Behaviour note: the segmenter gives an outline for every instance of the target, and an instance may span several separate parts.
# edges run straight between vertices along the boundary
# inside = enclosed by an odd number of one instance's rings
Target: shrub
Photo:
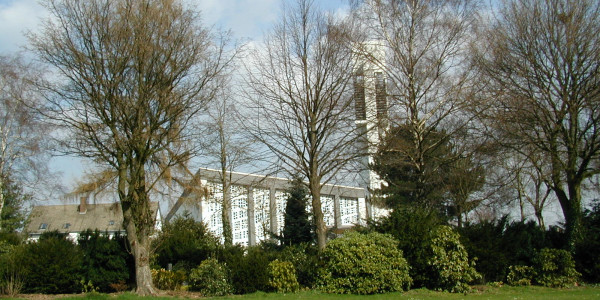
[[[28,293],[43,293],[48,294],[73,293],[81,291],[79,283],[82,277],[81,272],[82,254],[75,244],[65,238],[65,236],[53,231],[48,234],[43,234],[37,242],[23,245],[22,251],[18,251],[16,259],[18,264],[22,269],[22,273],[25,284],[23,292]]]
[[[185,272],[181,270],[177,271],[171,271],[163,269],[152,269],[151,272],[154,285],[159,289],[164,290],[178,290],[182,289],[183,283],[187,279]]]
[[[99,292],[111,292],[115,289],[110,284],[121,282],[126,282],[130,277],[130,271],[128,267],[128,263],[131,259],[131,255],[129,255],[125,247],[126,243],[125,238],[118,235],[110,239],[107,234],[103,234],[98,231],[89,231],[82,232],[78,240],[79,247],[83,253],[83,262],[82,266],[83,280],[86,282],[91,282]]]
[[[188,272],[210,256],[216,251],[219,243],[217,238],[211,234],[204,223],[196,221],[188,215],[183,217],[179,217],[165,225],[157,238],[154,242],[156,248],[155,253],[155,263],[162,268],[167,268],[169,263],[183,268]]]
[[[320,278],[320,282],[323,291],[332,293],[357,294],[373,294],[404,290],[409,288],[412,282],[409,273],[409,267],[400,250],[397,249],[398,243],[391,236],[378,233],[363,234],[355,232],[348,232],[341,237],[330,242],[322,252],[323,266]]]
[[[598,249],[600,249],[600,200],[596,200],[592,202],[591,207],[585,210],[583,216],[583,224],[581,227],[585,238],[580,240],[576,247],[576,252],[574,258],[576,262],[576,269],[582,273],[582,278],[589,282],[600,283],[600,255],[598,255]]]
[[[439,226],[431,232],[424,245],[424,265],[427,277],[426,282],[427,288],[452,292],[465,292],[471,289],[468,284],[481,277],[476,271],[472,263],[469,263],[467,251],[460,242],[460,236],[450,226]]]
[[[270,262],[268,267],[269,273],[269,285],[278,292],[283,293],[296,292],[299,288],[299,284],[296,277],[294,265],[291,262],[275,260]]]
[[[313,245],[305,243],[286,247],[280,252],[278,254],[278,259],[291,262],[295,268],[298,282],[301,286],[310,288],[314,287],[318,277],[319,263],[319,256],[317,247]]]
[[[380,222],[374,222],[372,227],[378,232],[392,235],[399,243],[399,249],[403,251],[404,256],[411,267],[410,271],[410,275],[413,280],[413,285],[417,287],[423,287],[427,278],[423,276],[424,269],[419,267],[423,261],[422,257],[423,251],[423,240],[433,229],[441,224],[442,220],[435,210],[426,209],[419,206],[403,206],[395,207],[393,212],[387,217],[383,218]]]
[[[575,264],[571,255],[568,251],[560,249],[554,249],[544,248],[535,256],[533,267],[536,273],[535,280],[538,284],[549,287],[566,287],[573,286],[581,274],[575,270]]]
[[[257,291],[266,291],[270,290],[268,269],[267,268],[270,261],[275,259],[274,253],[267,251],[259,246],[254,246],[246,248],[246,254],[243,248],[236,246],[226,246],[223,255],[223,261],[229,268],[231,276],[230,277],[235,293],[242,294],[253,293]]]
[[[233,292],[233,288],[228,279],[228,272],[227,267],[223,264],[218,262],[218,260],[212,258],[203,261],[199,266],[191,270],[189,277],[190,289],[194,291],[199,291],[205,296],[221,296],[230,294]]]
[[[24,287],[24,283],[22,273],[22,266],[18,262],[18,253],[23,247],[19,247],[14,246],[5,248],[5,252],[0,254],[0,294],[6,295],[13,297],[20,293]]]
[[[507,284],[514,286],[527,286],[531,285],[535,273],[532,267],[519,265],[509,266],[509,271],[507,277]]]

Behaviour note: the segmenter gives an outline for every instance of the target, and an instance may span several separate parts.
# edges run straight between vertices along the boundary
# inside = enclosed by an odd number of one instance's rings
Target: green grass
[[[371,300],[386,299],[409,299],[413,300],[422,299],[488,299],[492,300],[499,299],[508,299],[512,300],[523,299],[541,299],[545,300],[564,299],[600,299],[600,286],[585,286],[566,289],[556,289],[540,287],[513,287],[507,286],[499,287],[492,287],[484,286],[479,288],[468,294],[455,294],[431,291],[424,289],[417,289],[402,293],[392,293],[386,294],[365,296],[353,295],[347,295],[325,294],[314,291],[306,291],[293,294],[259,293],[244,295],[237,295],[224,297],[206,298],[201,299],[217,299],[221,300],[232,299],[241,300],[264,299],[284,299],[288,300],[299,299],[307,300],[352,299],[367,299]],[[98,293],[61,298],[66,300],[70,299],[77,300],[85,299],[98,300],[135,300],[145,298],[130,293],[126,293],[117,295],[97,294]],[[197,297],[197,294],[179,294],[181,295],[170,297],[154,297],[151,299],[168,299]]]

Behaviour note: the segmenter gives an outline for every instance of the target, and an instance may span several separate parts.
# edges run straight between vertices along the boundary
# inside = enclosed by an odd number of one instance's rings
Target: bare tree
[[[216,163],[219,169],[219,179],[222,189],[221,212],[221,218],[223,229],[224,244],[233,245],[233,230],[231,216],[231,211],[232,207],[231,196],[232,175],[236,168],[250,164],[253,159],[250,155],[252,144],[252,139],[250,139],[241,132],[242,127],[238,122],[240,119],[235,100],[231,97],[231,92],[226,90],[221,90],[215,104],[208,110],[208,118],[204,130],[205,134],[203,150],[203,155],[209,164]]]
[[[475,1],[467,0],[446,1],[442,0],[358,0],[354,2],[354,14],[361,22],[361,26],[370,43],[357,44],[357,50],[365,60],[379,67],[384,73],[387,79],[387,95],[389,103],[389,118],[390,128],[404,128],[409,132],[405,143],[399,143],[392,151],[402,156],[407,169],[413,170],[413,195],[421,198],[411,200],[421,203],[430,204],[430,199],[426,199],[428,194],[429,178],[436,178],[432,174],[444,171],[435,166],[446,166],[459,156],[478,148],[473,139],[465,138],[475,127],[474,93],[473,84],[476,76],[469,61],[469,48],[477,22],[478,8]],[[447,162],[429,158],[435,156],[449,141],[454,147],[454,153],[456,157],[446,156]],[[372,49],[374,44],[385,55],[374,55]]]
[[[253,57],[253,63],[248,65],[248,87],[253,109],[252,114],[257,117],[251,125],[254,137],[276,154],[281,164],[291,175],[301,174],[307,179],[311,198],[319,249],[324,249],[327,239],[326,234],[327,230],[321,206],[321,189],[324,183],[331,181],[342,167],[361,153],[355,149],[355,140],[358,135],[355,131],[352,112],[352,85],[353,65],[352,52],[346,42],[348,32],[347,25],[325,16],[316,8],[312,0],[297,0],[294,7],[285,7],[282,18],[271,34],[267,36],[264,48],[259,48]]]
[[[40,70],[30,64],[24,62],[23,58],[16,56],[0,56],[0,216],[4,205],[3,191],[5,187],[5,180],[10,180],[21,187],[37,181],[40,174],[46,174],[49,157],[49,141],[45,138],[49,131],[49,127],[40,120],[40,115],[36,113],[36,108],[41,104],[42,98],[37,92],[33,82],[41,76]]]
[[[112,167],[117,175],[117,190],[123,211],[124,225],[135,262],[137,294],[155,294],[150,271],[150,246],[149,239],[154,223],[150,210],[149,192],[170,166],[185,163],[194,152],[190,141],[196,138],[188,125],[213,97],[223,71],[231,60],[224,48],[226,39],[215,39],[214,35],[200,24],[198,13],[184,6],[180,1],[166,0],[51,0],[46,3],[52,17],[46,20],[40,33],[30,35],[32,48],[41,60],[54,67],[55,80],[44,86],[48,91],[46,112],[48,117],[65,130],[61,140],[67,152],[90,158],[98,163]]]
[[[581,190],[583,182],[600,171],[594,167],[600,153],[600,113],[599,98],[600,37],[596,34],[600,29],[600,5],[597,1],[535,0],[504,1],[497,20],[484,38],[488,42],[489,48],[482,50],[476,57],[490,82],[489,89],[493,92],[495,107],[490,119],[496,130],[509,147],[520,152],[528,159],[529,163],[534,162],[528,156],[530,149],[534,149],[534,156],[540,156],[547,160],[549,173],[547,182],[562,206],[568,238],[568,248],[572,250],[579,237],[582,214],[581,210],[582,202]]]

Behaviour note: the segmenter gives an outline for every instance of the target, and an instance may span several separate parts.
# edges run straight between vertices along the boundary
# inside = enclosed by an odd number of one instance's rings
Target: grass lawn
[[[391,293],[387,294],[366,296],[325,294],[313,291],[305,291],[293,294],[259,293],[223,297],[207,298],[202,299],[218,299],[222,300],[227,299],[247,300],[258,299],[282,299],[291,300],[296,299],[317,300],[340,299],[369,299],[373,300],[382,299],[472,299],[508,299],[512,300],[521,299],[541,299],[545,300],[564,299],[600,299],[600,286],[585,286],[566,289],[555,289],[540,287],[512,287],[508,286],[498,287],[481,286],[483,287],[478,287],[472,292],[468,294],[456,294],[437,292],[421,289],[417,289],[402,293]],[[128,293],[115,295],[101,294],[91,294],[68,297],[60,299],[94,299],[100,300],[109,299],[132,300],[144,298]],[[180,294],[174,293],[170,296],[156,297],[151,299],[197,298],[200,295],[192,293],[184,293]]]

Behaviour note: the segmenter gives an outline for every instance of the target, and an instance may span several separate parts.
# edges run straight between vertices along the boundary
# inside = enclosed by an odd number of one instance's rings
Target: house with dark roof
[[[123,213],[119,202],[95,204],[89,204],[86,197],[80,197],[80,204],[54,205],[42,205],[34,206],[29,217],[28,225],[26,229],[29,236],[28,241],[37,241],[44,232],[53,231],[57,230],[58,232],[67,234],[70,239],[76,242],[80,233],[88,229],[105,232],[111,237],[118,233],[125,236],[125,230],[123,226]],[[160,230],[162,227],[162,218],[158,202],[151,202],[151,209],[154,215],[155,221],[155,230]]]

